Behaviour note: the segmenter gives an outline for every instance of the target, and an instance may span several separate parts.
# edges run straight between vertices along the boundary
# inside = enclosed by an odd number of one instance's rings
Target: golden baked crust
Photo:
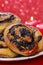
[[[35,42],[37,42],[38,46],[38,51],[43,51],[43,37],[40,31],[34,27],[32,26],[30,27],[32,32],[34,36]]]
[[[5,41],[8,46],[12,51],[21,55],[26,56],[32,55],[36,53],[38,49],[38,45],[37,42],[34,41],[34,36],[32,34],[31,28],[26,26],[22,24],[13,24],[9,26],[8,26],[5,31],[4,33],[4,37]]]
[[[9,26],[11,24],[16,23],[20,23],[20,18],[17,16],[10,13],[0,13],[0,57],[15,57],[17,54],[10,50],[6,44],[4,40],[4,31],[8,25]]]
[[[7,58],[12,57],[16,57],[17,55],[17,54],[13,52],[8,48],[0,48],[0,57],[5,57],[3,58],[9,57]]]
[[[0,13],[0,32],[2,32],[6,27],[12,23],[20,23],[20,21],[21,21],[19,17],[13,14],[9,13],[2,13],[4,12]]]
[[[17,54],[10,50],[6,44],[4,40],[4,32],[1,32],[0,35],[0,57],[15,57]]]

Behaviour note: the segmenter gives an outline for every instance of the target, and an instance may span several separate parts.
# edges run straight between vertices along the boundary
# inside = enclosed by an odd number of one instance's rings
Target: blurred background
[[[43,0],[0,0],[0,12],[11,12],[17,15],[21,18],[23,24],[25,21],[29,21],[28,22],[32,20],[32,21],[35,20],[38,22],[39,20],[42,24],[43,22]],[[43,25],[42,26],[43,28]],[[41,27],[41,26],[40,25],[40,27]]]
[[[3,11],[7,12],[11,12],[15,14],[16,14],[21,17],[23,21],[29,20],[32,15],[34,18],[34,19],[39,20],[42,22],[43,22],[43,0],[0,0],[0,12],[4,12]]]

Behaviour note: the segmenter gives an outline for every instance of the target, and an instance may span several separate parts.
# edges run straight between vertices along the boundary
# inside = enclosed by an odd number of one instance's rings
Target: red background
[[[34,20],[39,20],[42,24],[43,22],[43,0],[0,0],[0,12],[11,12],[17,15],[22,19],[22,23],[26,22],[24,21],[29,21],[31,16],[35,17],[34,18]],[[10,62],[1,62],[0,60],[0,65],[2,64],[6,65],[11,63],[13,65],[13,64],[16,65],[16,64],[20,65],[24,64],[22,65],[36,65],[40,64],[43,65],[43,56],[41,56],[39,57],[34,59],[22,61],[14,62],[16,61]],[[40,31],[43,32],[43,29]]]

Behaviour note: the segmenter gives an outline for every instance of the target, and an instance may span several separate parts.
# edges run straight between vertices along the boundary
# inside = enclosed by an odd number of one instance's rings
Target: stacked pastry
[[[1,13],[0,16],[0,57],[15,57],[19,55],[25,56],[29,56],[37,53],[38,52],[43,50],[43,37],[40,31],[37,29],[33,27],[29,26],[28,27],[25,25],[20,23],[20,18],[12,14],[8,13]]]
[[[15,15],[14,15],[10,13],[0,13],[0,57],[15,57],[16,55],[16,53],[12,52],[8,47],[5,42],[4,37],[4,32],[7,26],[8,26],[14,23],[20,23],[20,18]]]

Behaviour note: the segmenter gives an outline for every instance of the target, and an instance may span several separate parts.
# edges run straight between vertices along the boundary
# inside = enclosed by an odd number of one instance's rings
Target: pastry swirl
[[[4,34],[4,38],[6,43],[10,49],[14,52],[24,56],[27,56],[35,54],[35,52],[37,52],[38,47],[37,42],[34,41],[34,36],[32,35],[31,28],[26,26],[22,24],[13,24],[9,26],[8,26],[5,31]]]
[[[8,26],[12,23],[16,23],[20,23],[20,19],[19,17],[10,13],[0,13],[0,32],[1,32]],[[19,21],[19,22],[18,22],[18,21]]]
[[[19,17],[18,17],[15,15],[8,13],[0,13],[0,57],[15,57],[17,54],[10,50],[6,44],[4,38],[4,32],[7,26],[8,26],[12,23],[20,23],[18,21],[20,20]]]

